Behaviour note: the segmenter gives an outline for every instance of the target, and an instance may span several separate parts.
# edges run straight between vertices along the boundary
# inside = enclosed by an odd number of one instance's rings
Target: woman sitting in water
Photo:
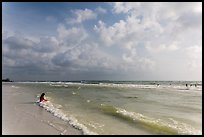
[[[48,100],[44,98],[45,93],[42,93],[40,97],[40,102],[44,101],[48,101]]]

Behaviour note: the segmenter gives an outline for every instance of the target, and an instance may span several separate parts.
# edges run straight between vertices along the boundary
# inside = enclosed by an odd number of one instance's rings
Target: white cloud
[[[154,72],[154,75],[159,77],[166,76],[166,73],[173,74],[188,74],[187,67],[193,72],[196,72],[196,76],[200,74],[200,71],[202,67],[201,59],[202,55],[202,10],[201,3],[128,3],[112,3],[114,16],[120,16],[119,20],[114,20],[118,17],[112,19],[112,25],[108,20],[103,20],[102,15],[112,10],[107,10],[100,7],[94,9],[74,10],[72,12],[74,16],[73,18],[69,18],[67,24],[59,24],[57,27],[57,34],[42,37],[24,36],[13,34],[10,32],[2,31],[2,39],[3,45],[2,49],[3,59],[3,66],[14,68],[29,68],[32,70],[37,67],[37,71],[46,72],[50,70],[54,70],[64,74],[78,73],[89,74],[92,72],[96,72],[102,74],[128,74],[133,77],[140,74],[149,74]],[[94,32],[90,33],[91,31],[83,27],[82,22],[98,18],[100,19],[94,27]],[[52,18],[48,16],[45,20],[52,21]]]
[[[69,18],[67,19],[67,23],[70,24],[80,23],[87,20],[95,19],[97,16],[97,14],[92,11],[93,10],[87,9],[81,10],[79,9],[77,10],[70,11],[74,14],[74,18]]]
[[[188,69],[192,70],[191,71],[200,68],[198,69],[202,68],[202,47],[200,46],[194,45],[196,46],[191,46],[185,49],[188,59]]]
[[[68,24],[75,24],[82,23],[84,21],[95,19],[97,18],[98,14],[103,14],[107,13],[107,10],[101,7],[97,7],[95,10],[87,9],[87,8],[83,10],[80,9],[74,10],[71,11],[74,16],[73,18],[69,18],[66,20]]]
[[[97,13],[102,14],[108,13],[107,12],[107,10],[103,8],[99,7],[98,6],[95,10]]]
[[[179,49],[179,45],[178,47],[177,42],[173,41],[175,42],[173,42],[169,45],[164,44],[156,45],[157,46],[153,45],[152,47],[151,43],[148,42],[145,46],[148,51],[154,53],[166,52],[178,50]]]
[[[112,25],[106,27],[106,23],[100,20],[94,29],[99,35],[102,42],[103,41],[105,45],[109,46],[114,45],[123,45],[131,40],[133,43],[140,42],[144,42],[146,46],[146,44],[150,43],[152,49],[155,48],[159,50],[161,49],[176,50],[182,45],[182,42],[185,37],[189,33],[195,32],[195,29],[199,29],[202,23],[200,14],[194,13],[193,9],[197,6],[197,3],[137,3],[133,3],[127,2],[123,3],[119,2],[120,3],[113,3],[113,9],[115,13],[125,13],[127,17],[123,20],[120,20]],[[187,32],[191,30],[193,32]],[[178,42],[180,44],[174,44]]]
[[[103,42],[104,40],[105,45],[108,46],[112,44],[113,42],[112,38],[111,40],[112,35],[113,34],[108,32],[111,32],[107,29],[106,28],[105,23],[100,20],[98,23],[98,26],[95,25],[94,28],[95,31],[100,34],[100,37]]]
[[[66,47],[72,47],[77,46],[80,42],[88,37],[88,35],[84,29],[85,28],[79,27],[72,27],[68,29],[64,26],[66,25],[60,24],[59,25],[57,29],[58,35],[59,44],[62,45],[64,45]]]
[[[131,67],[137,69],[146,70],[147,68],[152,69],[157,65],[163,65],[156,63],[152,57],[159,59],[159,53],[167,53],[166,59],[167,58],[175,53],[179,54],[179,50],[183,48],[187,47],[194,43],[198,43],[200,45],[201,36],[201,32],[200,28],[202,23],[201,18],[201,14],[195,11],[195,7],[199,7],[199,5],[195,3],[142,3],[119,2],[115,3],[112,3],[113,7],[113,13],[117,14],[123,13],[126,17],[122,20],[120,20],[111,25],[108,26],[105,21],[99,20],[98,24],[94,28],[95,32],[98,34],[100,42],[104,45],[110,47],[112,46],[117,47],[123,50],[122,56],[121,58],[122,64],[126,64],[125,66],[130,66],[129,71]],[[148,54],[139,54],[140,52],[139,46],[143,46],[144,48],[142,52],[146,51],[150,55],[149,57],[145,56]],[[128,67],[124,68],[128,70]]]
[[[121,64],[123,64],[122,70],[129,70],[133,71],[153,69],[154,67],[153,62],[155,61],[144,56],[138,55],[139,50],[138,52],[137,50],[139,43],[144,41],[146,36],[146,32],[144,30],[144,25],[140,24],[138,19],[131,16],[128,16],[126,20],[119,20],[121,21],[115,23],[111,26],[107,27],[105,23],[101,21],[99,21],[97,26],[94,27],[94,30],[99,34],[101,43],[104,43],[101,45],[112,46],[117,46],[115,47],[120,48],[124,51],[123,52],[121,59]]]
[[[145,58],[141,58],[140,60],[139,58],[140,65],[142,66],[140,66],[142,70],[148,70],[146,71],[153,70],[154,72],[155,68],[155,64],[156,65],[155,61],[151,60],[153,59]]]
[[[53,36],[49,37],[48,36],[40,38],[40,42],[36,43],[34,47],[32,48],[38,51],[39,52],[45,52],[49,53],[54,52],[59,48],[59,41]]]
[[[55,65],[63,67],[67,67],[68,69],[75,70],[86,71],[99,70],[103,71],[110,70],[115,70],[117,69],[118,61],[114,59],[111,55],[107,54],[101,50],[100,49],[97,44],[92,42],[83,43],[85,42],[83,42],[78,45],[78,46],[68,50],[59,52],[54,57],[52,60],[52,61]]]
[[[122,42],[123,43],[118,45],[121,45],[125,43],[125,42],[132,41],[135,43],[137,41],[145,41],[150,39],[154,39],[160,35],[163,31],[163,29],[159,23],[154,20],[152,20],[148,17],[143,17],[143,19],[138,19],[140,18],[131,15],[127,15],[126,19],[122,20],[119,21],[110,26],[106,26],[105,22],[99,21],[97,26],[94,27],[94,29],[99,35],[101,39],[101,41],[104,41],[105,45],[110,46],[115,44],[116,46],[117,44]]]
[[[132,8],[137,8],[135,7],[140,6],[140,2],[114,2],[113,5],[113,12],[116,13],[127,13],[132,12],[130,11],[134,9]]]
[[[104,71],[107,70],[116,70],[117,68],[120,64],[118,60],[114,59],[114,55],[110,55],[104,52],[98,45],[90,36],[83,27],[74,27],[68,28],[63,24],[59,24],[58,29],[57,27],[58,36],[53,40],[56,40],[56,45],[58,45],[54,55],[50,59],[55,66],[58,67],[64,68],[66,66],[67,70],[74,70],[72,71],[80,70],[82,71],[95,69]]]
[[[171,51],[178,50],[179,48],[177,44],[177,42],[173,42],[172,44],[168,46],[168,49]]]

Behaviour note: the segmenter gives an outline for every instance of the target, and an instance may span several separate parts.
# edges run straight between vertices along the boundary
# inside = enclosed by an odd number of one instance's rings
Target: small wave
[[[57,104],[53,105],[50,101],[45,102],[41,102],[37,101],[36,103],[40,106],[44,108],[49,112],[53,114],[55,116],[65,121],[66,121],[75,128],[81,130],[82,130],[83,134],[86,135],[94,135],[98,134],[89,130],[88,129],[87,127],[82,124],[79,123],[77,119],[72,116],[68,116],[62,112],[59,108],[63,107],[60,105],[55,105]]]
[[[179,122],[175,120],[172,118],[171,117],[169,122],[160,119],[156,119],[145,116],[139,113],[131,112],[129,112],[124,109],[118,108],[110,105],[102,104],[101,104],[99,108],[105,113],[126,121],[129,122],[139,125],[146,128],[146,129],[157,132],[157,133],[168,134],[202,134],[200,133],[202,132],[198,131],[189,125],[185,123]]]
[[[20,88],[18,87],[13,85],[10,87],[15,88]]]
[[[90,103],[90,100],[87,100],[87,103]]]
[[[147,85],[131,84],[122,84],[106,83],[101,83],[97,84],[87,83],[89,84],[85,83],[87,84],[83,83],[53,83],[48,85],[51,85],[49,86],[60,87],[68,87],[68,85],[72,85],[79,86],[78,89],[81,89],[81,87],[98,87],[105,88],[103,87],[114,88],[142,88],[147,89],[158,88],[158,86],[152,85]]]
[[[47,83],[51,86],[58,87],[69,87],[70,85],[73,86],[78,86],[78,90],[83,87],[93,87],[110,88],[131,88],[136,89],[134,88],[138,89],[136,88],[145,89],[161,89],[165,88],[166,90],[166,88],[175,89],[186,89],[186,86],[184,85],[165,85],[167,84],[162,85],[150,84],[152,83],[148,84],[142,84],[136,83],[138,84],[134,83],[135,84],[129,83],[130,84],[126,83],[127,84],[122,83],[118,84],[120,83],[93,83],[95,84],[91,83],[82,83],[66,82],[51,82]],[[190,89],[194,88],[192,87],[188,88]],[[197,87],[194,89],[198,88],[200,87]]]
[[[50,86],[59,87],[63,87],[63,85],[59,84],[50,84]]]
[[[73,95],[77,94],[75,93],[77,92],[72,92]]]

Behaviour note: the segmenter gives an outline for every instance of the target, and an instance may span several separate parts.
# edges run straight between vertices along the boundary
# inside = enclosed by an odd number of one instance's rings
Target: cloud
[[[141,43],[145,43],[146,37],[147,37],[152,33],[146,32],[146,31],[143,24],[140,24],[140,22],[138,19],[131,16],[128,16],[125,20],[121,20],[117,22],[110,26],[107,26],[104,22],[100,21],[97,23],[99,24],[94,27],[94,29],[99,36],[100,40],[103,46],[104,45],[110,47],[110,46],[114,46],[123,50],[121,61],[125,61],[122,64],[124,63],[126,67],[124,68],[127,70],[131,68],[135,68],[130,70],[140,70],[141,68],[141,72],[143,70],[149,70],[146,68],[153,68],[154,65],[152,65],[154,61],[151,59],[142,55],[142,56],[137,53],[139,52],[138,48]],[[145,66],[144,67],[142,60],[147,62]],[[147,60],[152,60],[148,62]],[[151,66],[153,67],[148,67]]]
[[[201,14],[194,11],[195,7],[199,7],[199,4],[195,3],[132,3],[128,2],[122,3],[123,2],[112,3],[113,7],[113,12],[117,14],[122,13],[126,15],[125,19],[117,21],[113,25],[107,26],[106,23],[100,20],[97,25],[95,25],[94,29],[98,34],[102,42],[107,46],[114,46],[112,45],[123,46],[127,44],[124,44],[129,42],[138,43],[144,43],[149,51],[149,49],[154,49],[158,51],[167,50],[171,51],[174,50],[178,50],[188,35],[196,32],[196,35],[200,35],[200,28],[202,23],[201,18]]]
[[[199,7],[199,4],[193,3],[134,3],[126,2],[124,3],[120,2],[118,3],[112,3],[113,7],[112,11],[116,16],[120,14],[124,14],[125,18],[117,21],[111,25],[107,25],[106,22],[99,20],[97,25],[95,25],[94,30],[98,35],[100,43],[108,47],[116,47],[122,49],[123,53],[121,59],[122,63],[120,63],[125,65],[124,69],[129,70],[134,70],[130,68],[134,68],[136,70],[153,70],[157,65],[161,66],[163,62],[160,58],[161,55],[158,53],[166,53],[166,55],[163,59],[168,59],[175,54],[180,54],[180,49],[188,47],[194,44],[201,45],[201,30],[200,30],[202,22],[201,13],[196,11],[194,7]],[[140,52],[147,53],[145,54],[140,54]],[[141,46],[144,47],[141,52]]]
[[[57,29],[58,32],[56,36],[47,36],[41,37],[37,40],[33,40],[28,37],[22,36],[24,35],[19,36],[16,34],[3,38],[3,69],[12,71],[12,74],[15,75],[14,72],[19,73],[24,73],[22,76],[28,77],[30,73],[31,74],[37,76],[37,75],[41,78],[51,73],[55,73],[52,75],[57,75],[57,70],[59,73],[59,75],[68,74],[72,75],[78,72],[90,73],[91,72],[98,72],[98,75],[112,72],[120,69],[117,68],[122,68],[119,61],[113,56],[115,55],[110,55],[103,51],[100,47],[88,34],[84,28],[80,27],[75,27],[67,28],[64,24],[60,24]],[[16,48],[18,48],[18,52],[16,52]],[[41,74],[42,76],[38,75]]]
[[[83,10],[79,9],[73,10],[71,11],[74,17],[70,18],[69,18],[66,20],[68,24],[78,24],[88,20],[96,19],[99,14],[103,14],[107,13],[107,10],[99,6],[100,7],[95,8],[94,10],[88,9],[87,8]]]
[[[107,10],[103,8],[99,7],[98,6],[95,10],[97,13],[102,14],[108,13],[107,12]]]
[[[110,31],[106,28],[105,23],[100,20],[99,19],[98,26],[96,26],[95,24],[94,29],[97,33],[99,33],[101,41],[103,41],[106,46],[112,45],[113,41],[111,38],[113,34],[113,32],[111,35],[111,31]]]
[[[139,2],[133,2],[135,3],[129,2],[114,2],[113,4],[112,2],[113,8],[113,12],[118,14],[119,13],[128,13],[132,11],[130,10],[134,10],[133,9],[138,7],[138,5],[139,7],[141,3]]]
[[[138,41],[143,41],[156,38],[157,37],[161,34],[163,30],[161,26],[158,22],[151,21],[148,17],[141,22],[137,17],[131,16],[127,16],[127,18],[123,20],[119,20],[119,21],[110,26],[106,26],[106,25],[104,22],[100,21],[98,23],[94,28],[95,31],[99,34],[101,41],[104,41],[104,45],[110,46],[113,45],[121,45],[129,41],[137,42]],[[118,44],[121,43],[122,41],[122,44]]]
[[[191,46],[185,49],[187,55],[188,61],[188,69],[192,70],[190,71],[195,70],[202,67],[202,47],[197,45],[193,46]]]
[[[131,29],[133,24],[135,25],[139,25],[137,19],[134,19],[135,22],[134,22],[128,18],[127,20],[121,20],[117,22],[111,26],[107,27],[105,23],[101,21],[98,22],[98,26],[95,26],[94,29],[99,36],[101,44],[107,46],[107,47],[114,46],[119,49],[122,49],[123,53],[122,52],[122,56],[117,59],[120,60],[120,64],[124,66],[118,67],[122,70],[128,70],[133,72],[138,70],[145,71],[149,69],[149,68],[153,69],[155,64],[153,60],[148,58],[149,57],[141,56],[139,55],[137,49],[139,45],[143,38],[142,36],[141,38],[141,33],[139,36],[139,28],[135,28],[137,30]],[[146,62],[145,64],[147,65],[142,65],[145,63],[141,61],[145,61]]]
[[[58,34],[58,38],[60,45],[65,45],[67,47],[72,47],[78,45],[82,40],[86,39],[88,35],[84,29],[83,27],[72,27],[68,29],[64,26],[66,25],[60,24],[59,23],[57,30]]]
[[[84,21],[94,19],[97,17],[97,14],[95,13],[91,10],[86,8],[87,9],[81,10],[82,9],[73,10],[71,11],[74,16],[74,18],[68,18],[67,21],[68,24],[82,23]]]
[[[53,64],[54,64],[61,67],[65,67],[74,71],[78,70],[83,71],[101,70],[102,71],[110,70],[114,70],[118,67],[117,66],[118,61],[113,58],[112,56],[107,54],[100,49],[96,43],[90,42],[83,43],[85,42],[83,42],[78,45],[78,46],[68,50],[60,52],[55,55],[52,60]]]
[[[53,55],[53,50],[55,50],[58,46],[56,42],[54,37],[51,37],[41,38],[39,42],[32,41],[32,40],[25,37],[25,36],[14,33],[14,35],[8,37],[4,39],[3,38],[2,51],[2,55],[3,53],[2,59],[2,63],[4,68],[12,67],[13,68],[24,69],[26,72],[27,67],[34,68],[38,68],[42,71],[48,71],[56,67],[52,65],[50,61],[50,57],[51,59]]]
[[[165,79],[166,73],[171,74],[176,77],[181,73],[186,76],[191,72],[199,76],[202,65],[201,61],[202,53],[202,15],[202,9],[201,4],[191,3],[112,3],[112,10],[99,7],[92,9],[80,9],[72,10],[73,18],[67,18],[67,24],[60,23],[56,28],[55,33],[37,37],[29,35],[20,35],[20,33],[12,33],[2,29],[2,62],[4,73],[11,74],[19,77],[20,74],[30,78],[28,74],[33,74],[33,79],[44,78],[50,78],[54,79],[57,77],[67,79],[67,75],[70,78],[94,78],[99,79],[96,77],[107,78],[133,78],[131,79],[139,78],[143,79],[147,78],[152,79],[159,77]],[[99,20],[94,26],[93,31],[86,28],[81,24],[85,21],[93,21],[94,18]],[[104,14],[111,18],[113,23],[112,24],[101,15]],[[47,21],[52,21],[52,18],[48,16]],[[191,71],[187,71],[187,66]],[[112,18],[112,15],[117,16]],[[111,14],[107,13],[112,11]]]
[[[15,37],[13,36],[9,37],[8,38],[4,40],[4,44],[10,46],[8,47],[16,50],[25,49],[32,47],[34,43],[30,40],[28,39],[16,36]]]
[[[42,37],[40,38],[40,42],[36,43],[34,47],[33,45],[33,49],[39,52],[45,52],[43,53],[48,52],[46,53],[55,52],[59,47],[59,41],[55,38],[57,37],[51,36],[52,37],[47,36],[46,37]]]
[[[177,42],[173,41],[175,42],[170,43],[170,45],[161,44],[161,45],[156,46],[152,46],[151,43],[147,43],[145,46],[148,51],[154,53],[158,53],[168,51],[174,51],[179,49]]]

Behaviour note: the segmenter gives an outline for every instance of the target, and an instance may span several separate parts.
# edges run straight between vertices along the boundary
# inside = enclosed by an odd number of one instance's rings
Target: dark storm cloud
[[[28,39],[16,36],[13,36],[9,37],[2,42],[10,48],[10,49],[19,50],[23,49],[27,49],[31,47],[35,44],[34,42]]]

